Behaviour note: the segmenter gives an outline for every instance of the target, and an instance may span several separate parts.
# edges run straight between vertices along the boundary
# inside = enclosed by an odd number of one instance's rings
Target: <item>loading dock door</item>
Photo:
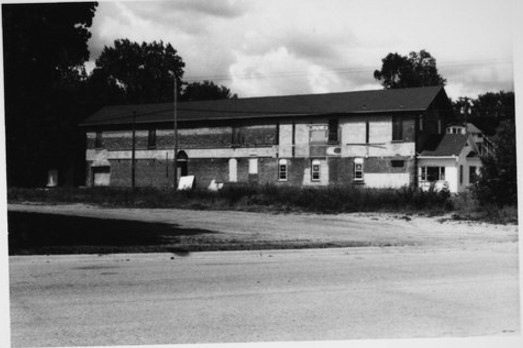
[[[108,166],[104,166],[102,167],[94,167],[93,166],[92,171],[93,179],[92,177],[93,186],[109,186],[110,184],[110,167]]]

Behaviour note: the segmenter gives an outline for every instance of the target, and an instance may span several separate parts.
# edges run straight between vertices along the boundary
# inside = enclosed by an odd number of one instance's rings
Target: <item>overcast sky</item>
[[[349,91],[382,88],[373,77],[373,71],[381,68],[381,59],[391,52],[407,55],[411,51],[428,50],[436,59],[440,74],[447,79],[446,91],[453,100],[460,96],[476,97],[478,93],[513,89],[512,16],[512,0],[229,0],[172,0],[166,1],[100,2],[91,30],[93,34],[89,44],[91,53],[90,68],[105,45],[112,46],[115,39],[126,38],[136,42],[159,40],[171,43],[186,63],[184,81],[190,81],[209,79],[226,86],[241,97]]]

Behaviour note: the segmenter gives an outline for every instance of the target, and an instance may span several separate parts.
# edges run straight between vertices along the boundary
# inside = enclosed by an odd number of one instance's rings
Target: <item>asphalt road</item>
[[[184,256],[169,254],[141,254],[54,256],[14,256],[9,258],[10,278],[12,347],[39,346],[116,345],[225,342],[329,340],[369,338],[390,338],[492,335],[511,336],[519,333],[518,249],[515,241],[450,248],[401,247],[279,251],[219,252],[194,253]]]

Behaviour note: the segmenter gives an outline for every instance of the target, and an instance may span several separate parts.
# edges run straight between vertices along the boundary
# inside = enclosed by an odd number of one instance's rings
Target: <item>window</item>
[[[420,170],[420,181],[426,181],[431,182],[441,180],[445,180],[445,167],[432,167],[426,166],[428,167],[421,167]]]
[[[363,160],[362,158],[358,158],[354,160],[354,181],[363,181]]]
[[[478,179],[477,168],[476,166],[470,166],[469,169],[469,184],[473,184],[477,182]]]
[[[404,166],[404,161],[402,160],[392,160],[391,162],[391,166],[394,168],[403,168]]]
[[[234,146],[238,146],[242,143],[241,139],[240,130],[240,126],[236,125],[232,127],[232,145]]]
[[[320,160],[314,160],[312,161],[311,174],[311,180],[314,181],[319,181],[320,179]]]
[[[288,177],[288,165],[287,160],[283,159],[281,159],[279,160],[278,179],[281,181],[286,181]]]
[[[96,133],[95,140],[95,148],[102,148],[102,133],[101,131],[97,131]]]
[[[463,174],[464,170],[463,165],[460,165],[459,172],[459,180],[460,184],[463,184],[463,176],[464,172]]]
[[[155,149],[156,147],[156,129],[150,129],[148,132],[148,149]]]
[[[403,125],[402,118],[399,116],[393,116],[392,121],[392,140],[394,141],[398,141],[403,140]]]
[[[369,121],[366,121],[366,138],[365,143],[368,144],[369,144],[370,138],[370,126]]]
[[[336,119],[331,119],[330,121],[329,119],[328,132],[328,143],[331,144],[337,144],[338,142],[338,120]]]

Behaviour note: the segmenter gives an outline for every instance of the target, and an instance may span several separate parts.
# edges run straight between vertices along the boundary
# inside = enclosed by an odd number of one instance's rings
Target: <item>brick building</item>
[[[422,174],[418,163],[420,154],[431,144],[438,143],[443,137],[446,127],[453,119],[451,104],[442,86],[417,88],[306,95],[282,96],[178,103],[178,176],[194,175],[196,187],[208,187],[212,181],[227,183],[255,182],[264,184],[312,186],[334,184],[361,185],[368,187],[398,187],[418,184]],[[83,122],[87,138],[87,185],[131,186],[131,160],[134,152],[136,186],[173,187],[174,134],[173,129],[173,103],[106,106]],[[133,152],[133,118],[135,131],[135,148]]]

